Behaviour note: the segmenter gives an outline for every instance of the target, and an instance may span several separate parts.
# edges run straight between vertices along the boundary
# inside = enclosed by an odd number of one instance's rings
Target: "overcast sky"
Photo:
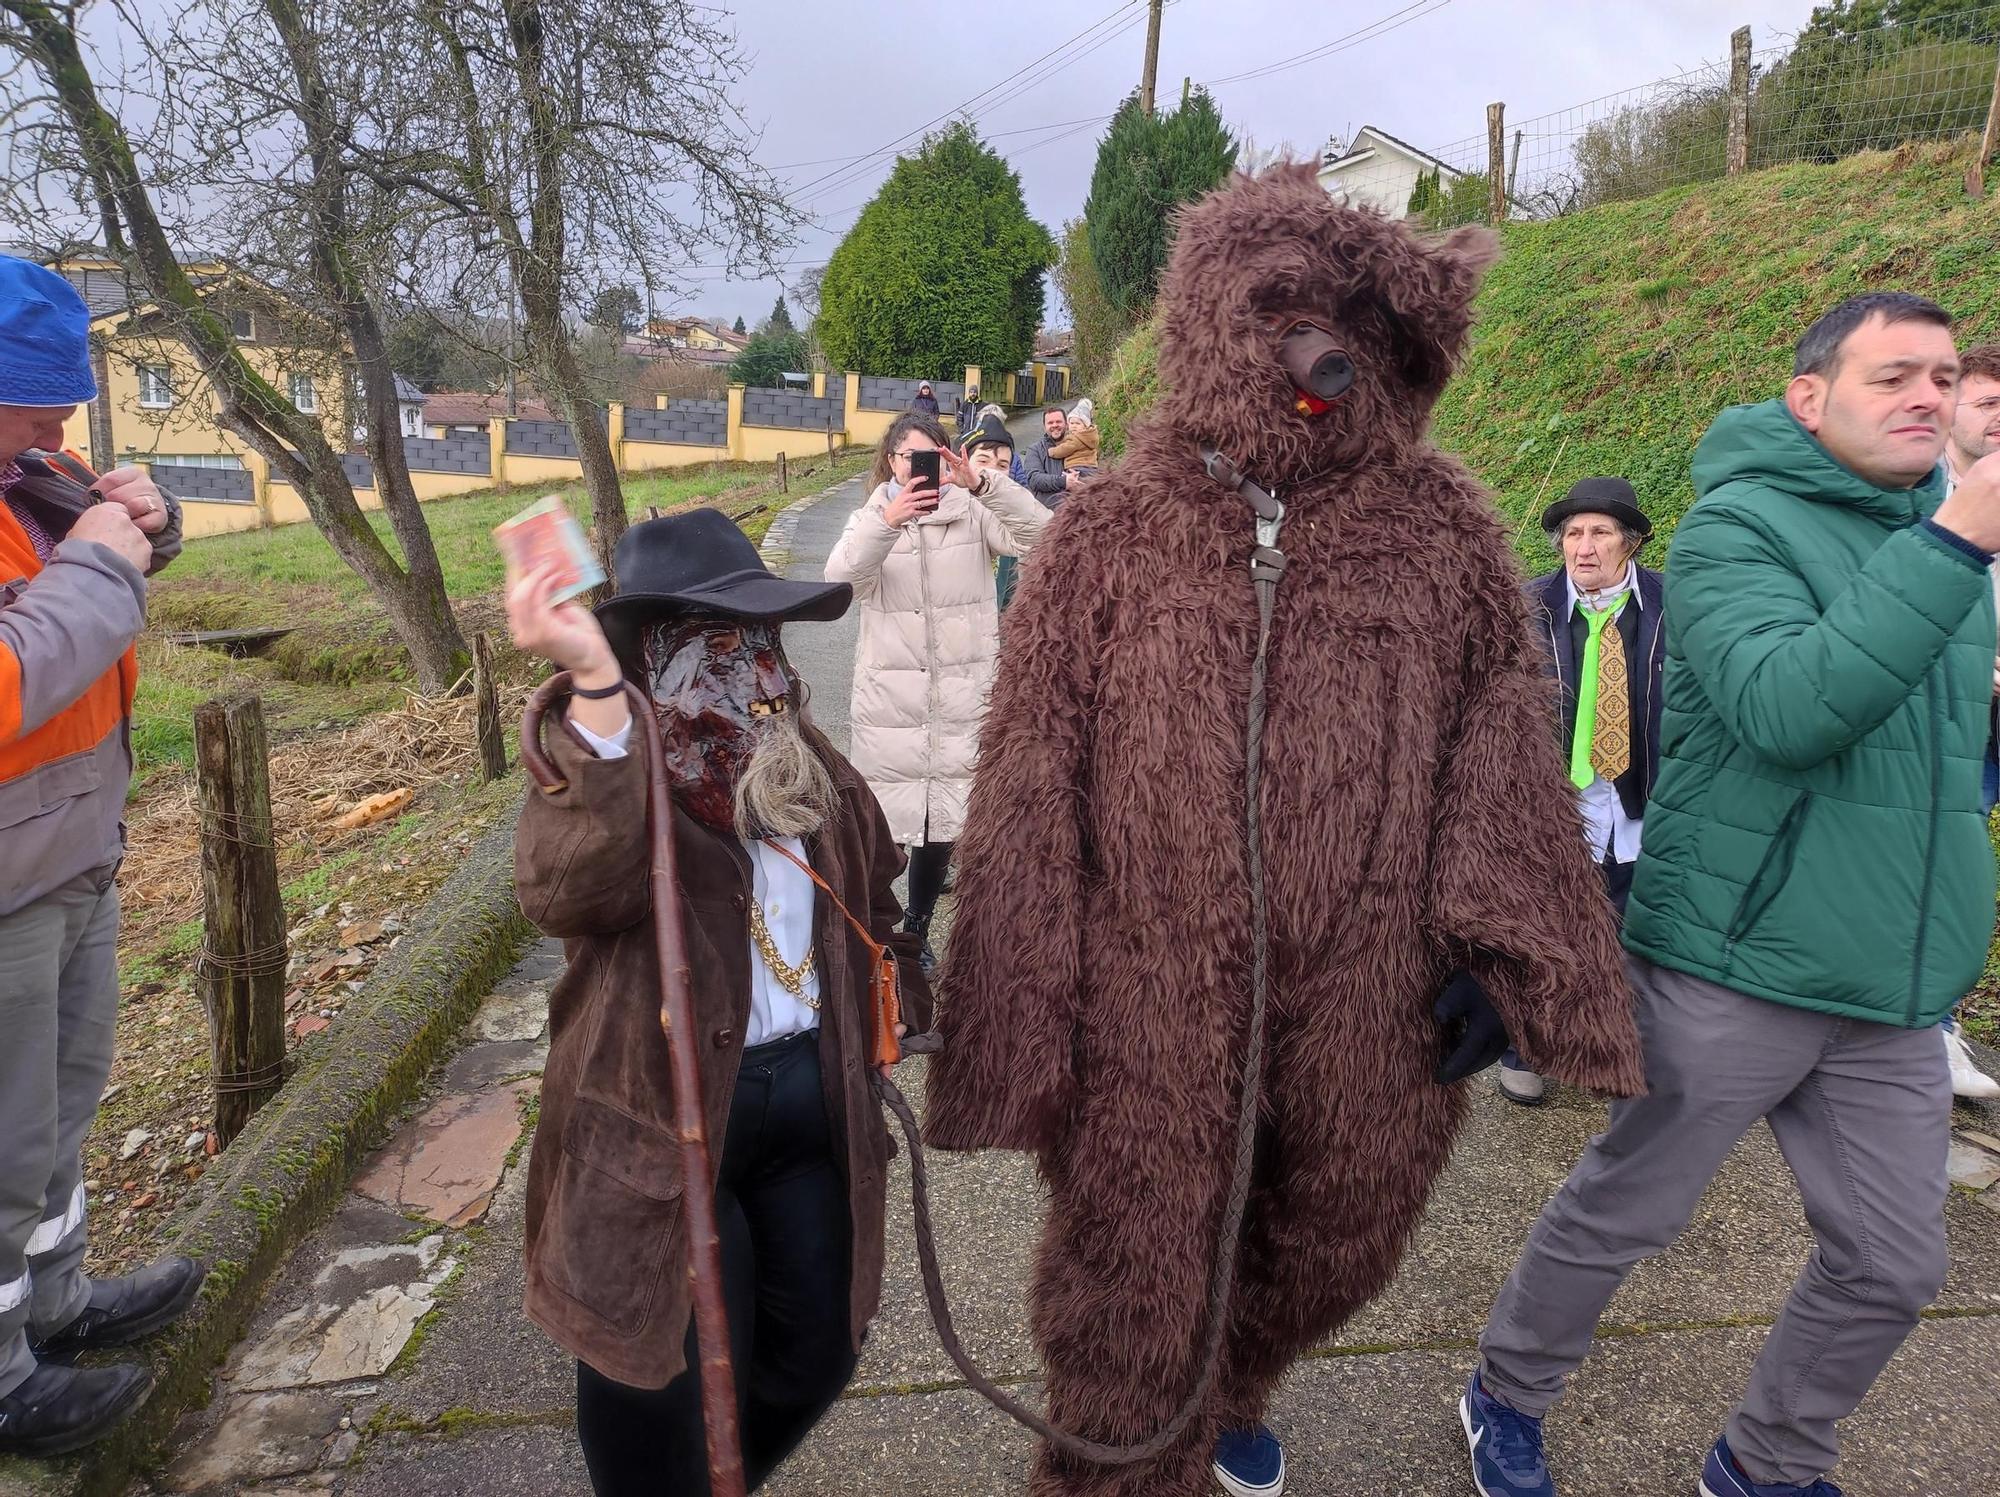
[[[1177,99],[1182,79],[1219,80],[1308,52],[1381,22],[1371,36],[1287,71],[1212,87],[1229,126],[1266,148],[1286,143],[1312,156],[1331,133],[1348,137],[1366,123],[1430,150],[1485,133],[1485,104],[1503,99],[1510,121],[1529,120],[1728,57],[1730,31],[1750,23],[1760,52],[1805,25],[1813,0],[1670,0],[1646,6],[1589,0],[1429,0],[1171,0],[1164,14],[1159,69],[1161,99]],[[1053,51],[1055,55],[971,111],[981,133],[1019,172],[1030,212],[1053,231],[1082,210],[1102,123],[1065,131],[1041,128],[1109,114],[1139,80],[1144,44],[1144,0],[1012,0],[1008,4],[913,6],[881,0],[739,0],[734,9],[739,35],[754,61],[739,98],[763,136],[760,155],[820,220],[790,253],[791,273],[825,260],[889,170],[890,156],[848,164],[835,159],[880,151]],[[699,270],[685,312],[755,323],[770,311],[779,284],[730,282],[716,272]]]

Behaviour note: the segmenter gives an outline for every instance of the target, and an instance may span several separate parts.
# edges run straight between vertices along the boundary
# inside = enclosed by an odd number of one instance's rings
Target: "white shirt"
[[[795,969],[814,945],[815,885],[802,869],[759,840],[743,840],[752,864],[752,896],[762,909],[766,925],[781,960]],[[786,990],[766,964],[753,936],[750,940],[751,972],[751,1003],[745,1038],[746,1049],[818,1027],[819,1011],[805,1000],[819,1001],[821,989],[817,966],[808,974],[799,997]],[[623,758],[628,752],[631,723],[607,739],[572,720],[570,725],[599,758]],[[802,861],[808,860],[806,850],[798,837],[773,839]]]
[[[1602,862],[1608,850],[1612,861],[1621,864],[1635,862],[1641,852],[1642,820],[1627,816],[1615,785],[1598,774],[1579,794],[1586,839],[1594,860]],[[1616,603],[1620,596],[1629,594],[1632,606],[1643,607],[1636,562],[1632,562],[1622,583],[1585,598],[1566,574],[1568,609],[1561,624],[1565,629],[1581,605],[1599,609]],[[1628,661],[1628,670],[1644,669],[1643,662]],[[1603,627],[1616,628],[1615,620]],[[1635,753],[1641,745],[1633,743]]]

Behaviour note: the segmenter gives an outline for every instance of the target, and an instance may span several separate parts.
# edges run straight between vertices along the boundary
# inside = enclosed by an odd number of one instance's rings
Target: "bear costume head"
[[[1165,391],[1150,422],[1180,441],[1213,442],[1267,487],[1286,489],[1358,469],[1421,442],[1434,403],[1453,368],[1471,322],[1470,305],[1485,270],[1498,256],[1497,238],[1474,226],[1431,241],[1373,209],[1343,205],[1321,187],[1311,166],[1284,162],[1254,177],[1241,174],[1183,212],[1161,288],[1159,372]],[[1321,326],[1344,349],[1353,366],[1353,384],[1330,410],[1305,412],[1279,352],[1284,329],[1301,318]]]

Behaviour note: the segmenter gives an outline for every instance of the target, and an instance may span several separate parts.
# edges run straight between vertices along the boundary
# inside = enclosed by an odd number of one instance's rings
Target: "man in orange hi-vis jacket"
[[[80,1151],[110,1071],[118,1000],[116,872],[123,855],[122,807],[132,768],[129,716],[137,675],[134,643],[144,622],[146,578],[180,551],[179,508],[139,467],[97,475],[60,455],[65,420],[94,396],[84,302],[64,278],[27,261],[0,255],[0,1290],[0,1452],[47,1455],[77,1448],[99,1438],[146,1396],[152,1374],[139,1364],[73,1366],[78,1351],[127,1344],[164,1326],[189,1307],[203,1273],[189,1258],[169,1258],[117,1279],[90,1279],[84,1272],[86,1220]]]

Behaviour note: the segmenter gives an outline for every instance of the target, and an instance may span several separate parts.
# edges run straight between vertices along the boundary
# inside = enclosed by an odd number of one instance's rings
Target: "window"
[[[317,396],[313,377],[307,374],[293,373],[290,377],[290,392],[292,401],[296,409],[302,413],[309,414],[317,414]]]
[[[155,465],[227,471],[240,471],[243,467],[242,459],[234,455],[224,454],[186,454],[148,453],[143,455],[133,454],[133,459]]]
[[[425,432],[422,406],[415,403],[405,403],[400,406],[401,424],[402,434],[407,438],[416,438],[424,436]]]
[[[143,365],[139,367],[140,407],[147,409],[169,409],[174,403],[169,367],[161,365]]]
[[[233,310],[229,315],[234,336],[239,341],[253,341],[255,337],[254,314],[248,310]]]

